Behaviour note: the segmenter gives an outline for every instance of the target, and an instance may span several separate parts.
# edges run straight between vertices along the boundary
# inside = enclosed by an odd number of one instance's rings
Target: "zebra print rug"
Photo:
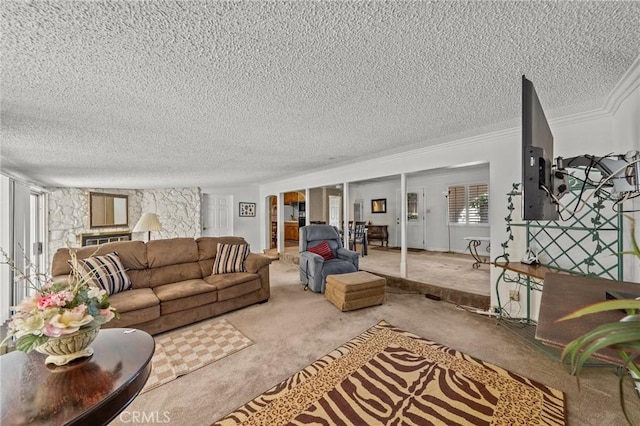
[[[399,329],[383,321],[368,330],[215,423],[215,425],[341,424],[354,425],[399,424],[426,425],[430,424],[447,425],[457,424],[494,425],[532,424],[565,425],[564,396],[561,392],[444,346]]]

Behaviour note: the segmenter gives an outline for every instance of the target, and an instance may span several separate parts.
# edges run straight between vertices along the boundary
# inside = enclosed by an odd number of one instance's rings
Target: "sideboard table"
[[[375,225],[369,224],[366,226],[367,232],[367,239],[369,243],[373,240],[379,240],[382,246],[386,245],[388,247],[388,225]]]
[[[128,406],[143,388],[151,372],[151,360],[155,347],[155,342],[149,334],[140,330],[116,328],[101,330],[91,346],[95,351],[91,357],[73,361],[64,367],[45,366],[46,356],[35,351],[28,354],[16,351],[0,356],[0,424],[5,425],[27,424],[32,425],[106,425]]]

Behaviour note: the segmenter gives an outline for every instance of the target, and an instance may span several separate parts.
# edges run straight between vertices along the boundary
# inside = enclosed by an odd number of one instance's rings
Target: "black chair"
[[[357,251],[356,247],[357,243],[361,245],[361,252],[362,256],[367,255],[366,227],[366,222],[362,221],[355,221],[353,228],[350,232],[350,239],[349,245],[351,250]]]

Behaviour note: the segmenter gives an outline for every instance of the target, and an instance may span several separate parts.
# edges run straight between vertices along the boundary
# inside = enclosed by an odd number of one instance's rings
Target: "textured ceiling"
[[[252,2],[177,1],[147,2],[1,2],[1,165],[4,171],[45,186],[136,188],[244,185],[282,178],[339,164],[519,125],[521,74],[533,80],[549,116],[600,108],[611,89],[640,54],[640,2],[336,2],[332,1]]]

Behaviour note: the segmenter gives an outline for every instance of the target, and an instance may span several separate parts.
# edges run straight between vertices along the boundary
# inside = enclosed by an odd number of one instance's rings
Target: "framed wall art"
[[[386,206],[386,199],[372,199],[371,202],[371,209],[372,213],[386,213],[387,209]]]
[[[256,203],[243,202],[239,202],[239,216],[242,217],[255,217],[256,215]]]

